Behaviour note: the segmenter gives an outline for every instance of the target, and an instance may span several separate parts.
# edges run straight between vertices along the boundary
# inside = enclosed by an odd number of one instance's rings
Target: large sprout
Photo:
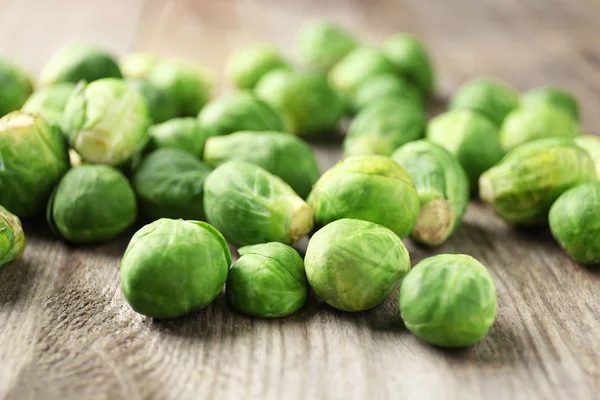
[[[157,88],[148,81],[141,79],[127,79],[126,82],[132,87],[138,90],[145,100],[148,106],[149,115],[153,124],[161,123],[176,117],[177,113],[177,109],[175,101],[168,94]]]
[[[23,252],[25,248],[25,236],[19,218],[0,205],[0,267],[19,257]]]
[[[12,111],[17,110],[22,106],[33,90],[33,85],[30,77],[25,71],[11,61],[0,58],[0,118]]]
[[[64,82],[52,86],[46,87],[34,92],[26,101],[22,108],[23,111],[30,113],[38,114],[47,121],[60,127],[65,107],[76,86],[74,83]]]
[[[289,69],[290,67],[281,54],[273,45],[266,43],[258,42],[239,49],[233,52],[228,61],[226,67],[226,74],[228,78],[234,86],[240,89],[253,89],[263,76],[271,71],[279,69]]]
[[[175,148],[184,150],[198,158],[202,156],[203,151],[207,137],[207,131],[202,129],[197,118],[189,117],[171,119],[165,122],[151,126],[149,130],[149,134],[151,139],[148,146],[150,150],[158,148]]]
[[[342,27],[324,19],[316,19],[305,24],[301,29],[298,35],[297,40],[300,55],[305,64],[320,70],[329,70],[347,54],[357,46],[357,40],[352,34]]]
[[[521,104],[525,106],[550,105],[561,109],[571,115],[575,120],[579,120],[579,106],[575,97],[570,93],[562,89],[548,86],[538,87],[525,92],[521,97]]]

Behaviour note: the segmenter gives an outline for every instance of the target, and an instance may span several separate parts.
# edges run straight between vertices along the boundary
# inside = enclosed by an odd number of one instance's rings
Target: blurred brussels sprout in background
[[[127,79],[126,83],[137,90],[143,96],[147,103],[149,115],[153,123],[161,123],[177,116],[177,112],[176,105],[172,98],[162,91],[152,85],[149,81],[141,79]]]
[[[422,138],[424,134],[426,123],[426,116],[423,108],[417,105],[413,101],[402,98],[397,98],[391,97],[376,101],[359,112],[349,126],[343,145],[345,156],[370,155],[391,155],[394,150],[405,143]]]
[[[259,166],[279,177],[288,184],[303,198],[307,197],[319,176],[319,172],[316,160],[312,150],[305,142],[294,136],[278,132],[238,132],[231,135],[212,137],[207,140],[203,159],[210,167],[215,167],[229,160],[242,160]]]
[[[212,302],[223,289],[231,262],[231,257],[225,238],[215,229],[205,222],[165,219],[160,219],[140,229],[132,238],[121,261],[120,276],[122,290],[125,298],[135,312],[157,319],[175,318],[200,309]]]
[[[87,162],[115,165],[121,164],[143,148],[148,140],[147,130],[149,123],[148,107],[142,95],[123,81],[118,79],[106,78],[87,84],[83,82],[77,85],[66,106],[63,117],[62,129],[74,150]]]
[[[39,115],[47,122],[51,123],[59,127],[61,126],[63,113],[67,103],[76,86],[74,83],[66,82],[43,88],[34,92],[27,100],[22,107],[22,111]]]
[[[419,216],[415,225],[412,230],[411,237],[418,242],[435,247],[445,242],[449,237],[460,225],[468,204],[470,191],[468,178],[458,160],[443,148],[431,142],[424,140],[419,140],[405,145],[394,152],[391,158],[399,164],[409,175],[416,187],[421,206]]]
[[[280,70],[269,73],[260,81],[255,90],[256,95],[265,101],[281,114],[287,129],[285,130],[299,136],[335,131],[338,123],[344,112],[344,104],[338,94],[332,89],[324,76],[314,73],[301,73]]]
[[[273,45],[266,43],[258,42],[236,50],[230,56],[226,66],[226,74],[230,82],[236,87],[240,89],[253,89],[262,77],[271,71],[279,69],[289,69],[290,67],[278,50]]]
[[[25,236],[19,218],[0,205],[0,267],[19,257],[23,252],[25,248]]]
[[[597,176],[600,181],[600,137],[595,135],[582,135],[575,138],[575,142],[577,146],[581,148],[587,152],[595,163],[596,166]]]
[[[331,306],[342,311],[355,312],[369,309],[381,303],[397,286],[410,269],[410,261],[408,252],[399,237],[390,230],[380,225],[365,221],[352,219],[341,219],[326,226],[315,233],[310,239],[305,256],[306,274],[310,285],[317,295]]]
[[[417,219],[419,212],[419,198],[414,185],[410,178],[406,173],[397,163],[386,157],[380,156],[357,156],[348,158],[338,163],[320,177],[308,198],[307,202],[314,212],[316,224],[322,226],[343,218],[352,218],[368,221],[382,225],[390,229],[401,238],[406,237],[411,231]]]
[[[211,170],[194,156],[180,149],[170,148],[163,148],[155,151],[146,156],[133,172],[132,183],[139,201],[139,209],[141,214],[148,219],[155,220],[163,217],[201,220],[205,219],[203,204],[204,182]]]
[[[0,118],[10,112],[17,110],[22,106],[33,91],[33,85],[30,77],[26,72],[12,62],[0,57]]]
[[[485,267],[475,259],[467,255],[453,254],[443,254],[421,260],[408,274],[402,283],[399,299],[400,313],[406,327],[421,340],[433,345],[450,348],[465,347],[475,344],[485,336],[494,322],[497,307],[496,290],[491,276]]]
[[[387,73],[375,76],[365,81],[357,90],[352,100],[351,104],[353,111],[357,112],[368,106],[374,102],[389,97],[406,99],[412,102],[417,106],[423,107],[423,98],[417,87],[402,77],[395,74]]]
[[[232,243],[239,246],[270,242],[292,243],[311,231],[313,224],[313,213],[304,201],[280,178],[255,165],[241,161],[229,161],[216,168],[206,179],[204,187],[204,208],[208,221],[218,229]]]
[[[298,33],[297,40],[299,50],[302,61],[307,65],[322,70],[328,70],[332,67],[357,46],[357,41],[353,35],[345,29],[329,21],[322,19],[315,19],[305,24]]]
[[[521,97],[521,104],[525,106],[550,105],[559,108],[563,110],[573,117],[576,121],[579,120],[579,107],[577,101],[573,95],[559,88],[551,87],[538,87],[525,92]]]
[[[150,140],[148,147],[151,150],[158,148],[175,148],[183,150],[199,158],[202,156],[204,147],[207,137],[206,133],[200,126],[198,119],[193,117],[186,117],[171,119],[165,122],[151,126],[149,130]]]
[[[497,128],[490,120],[481,115],[469,110],[453,110],[442,114],[432,119],[427,127],[426,134],[427,139],[443,147],[456,157],[469,177],[471,189],[476,190],[479,178],[482,173],[497,163],[505,154],[501,147]]]
[[[269,318],[286,316],[300,309],[304,304],[308,296],[308,284],[302,258],[293,248],[281,243],[274,242],[243,247],[238,250],[241,257],[234,263],[229,271],[226,284],[226,293],[229,304],[238,310],[252,316]]]
[[[477,79],[465,83],[454,93],[450,100],[449,107],[450,110],[469,110],[477,112],[488,118],[499,128],[507,115],[519,106],[519,94],[516,90],[505,83],[489,79]]]
[[[111,167],[103,165],[83,165],[69,170],[60,181],[48,203],[47,214],[48,223],[55,232],[68,241],[76,243],[90,243],[106,241],[113,238],[124,231],[134,223],[136,216],[136,200],[134,192],[126,177],[119,171]]]
[[[123,77],[133,79],[143,79],[147,78],[154,66],[159,63],[160,59],[157,55],[147,52],[134,52],[128,54],[121,58],[119,66],[122,73]]]

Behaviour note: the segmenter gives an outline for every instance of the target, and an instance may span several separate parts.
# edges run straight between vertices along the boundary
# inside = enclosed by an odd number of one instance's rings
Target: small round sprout
[[[408,274],[402,282],[399,299],[400,313],[406,327],[421,340],[433,345],[450,348],[466,347],[474,344],[486,336],[494,321],[497,307],[496,290],[491,276],[483,265],[470,256],[457,254],[443,254],[421,260]]]
[[[22,111],[39,115],[48,122],[60,127],[62,122],[63,113],[67,103],[76,86],[74,83],[65,82],[44,88],[34,92],[27,100],[23,106]]]
[[[136,200],[134,192],[126,177],[120,172],[112,167],[101,165],[82,165],[68,171],[57,186],[48,204],[47,213],[48,223],[55,232],[69,242],[80,243],[90,243],[106,241],[115,237],[132,225],[136,217]]]
[[[120,274],[121,286],[125,299],[135,312],[157,319],[167,319],[176,318],[200,309],[211,303],[221,292],[224,286],[231,261],[231,256],[224,238],[216,229],[204,222],[166,219],[163,218],[141,228],[132,238],[121,261]]]
[[[600,180],[600,137],[595,135],[582,135],[575,138],[576,145],[586,151],[590,156],[594,162],[596,166],[598,180]]]
[[[316,224],[322,226],[343,218],[350,218],[368,221],[382,225],[390,229],[400,237],[406,237],[411,231],[417,219],[420,207],[418,194],[412,181],[405,171],[395,162],[384,156],[357,156],[348,158],[338,163],[324,174],[317,182],[308,198],[307,202],[314,212]]]
[[[274,242],[243,247],[238,250],[241,257],[234,263],[229,271],[226,284],[226,293],[228,302],[236,309],[251,316],[267,318],[286,316],[300,309],[304,304],[308,296],[308,284],[302,258],[294,249],[281,243]]]
[[[33,91],[33,85],[31,79],[27,73],[18,66],[6,59],[0,58],[0,117],[20,108],[22,106]]]
[[[143,79],[147,78],[153,68],[161,60],[158,56],[152,53],[144,52],[134,52],[126,55],[121,59],[119,64],[123,77],[133,79]]]
[[[349,219],[341,219],[326,226],[315,233],[310,239],[305,256],[306,274],[311,287],[327,304],[342,311],[355,312],[369,309],[381,303],[398,285],[410,269],[410,261],[408,252],[399,237],[390,230],[380,225],[361,220]]]
[[[320,70],[329,70],[345,56],[357,46],[357,41],[353,35],[345,29],[326,20],[322,19],[316,19],[305,24],[301,29],[298,35],[297,40],[300,55],[304,63]]]
[[[148,106],[149,115],[153,123],[157,124],[174,118],[177,114],[176,104],[171,97],[161,90],[152,85],[149,81],[141,79],[127,79],[126,83],[137,90],[144,98]]]
[[[25,236],[19,218],[0,205],[0,267],[19,257],[23,252],[25,248]]]
[[[530,90],[522,95],[521,100],[521,104],[525,106],[550,105],[561,109],[571,115],[575,120],[579,120],[579,107],[577,101],[573,95],[559,88],[551,87],[539,87]]]
[[[262,77],[273,70],[290,68],[288,64],[280,53],[273,45],[266,43],[258,42],[237,50],[230,56],[226,66],[226,74],[228,78],[234,86],[240,89],[253,89]]]
[[[387,73],[385,74],[377,75],[369,79],[358,88],[352,102],[352,107],[355,112],[362,110],[374,102],[388,97],[405,99],[413,103],[417,106],[421,107],[423,103],[423,98],[417,87],[405,79],[395,74]]]
[[[85,161],[113,165],[121,164],[142,149],[148,141],[147,129],[149,124],[148,106],[140,93],[120,79],[106,78],[87,84],[83,82],[77,85],[67,104],[63,117],[62,129],[74,149]]]
[[[175,148],[184,150],[196,157],[201,158],[207,136],[205,131],[201,128],[198,119],[193,117],[185,117],[171,119],[165,122],[151,126],[149,130],[149,134],[151,139],[148,146],[150,150],[158,148]]]

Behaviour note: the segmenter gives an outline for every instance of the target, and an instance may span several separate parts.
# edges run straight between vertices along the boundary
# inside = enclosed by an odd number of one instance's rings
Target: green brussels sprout
[[[135,52],[125,55],[120,61],[119,67],[122,73],[123,77],[133,79],[143,79],[147,78],[154,66],[159,63],[160,59],[158,56],[152,53],[144,52]]]
[[[387,73],[374,76],[364,82],[357,90],[352,100],[352,108],[356,113],[378,100],[389,97],[406,99],[418,106],[422,107],[423,101],[422,95],[416,86],[396,74]]]
[[[205,131],[208,136],[212,136],[225,135],[240,131],[266,131],[270,130],[281,131],[285,129],[280,115],[268,104],[251,93],[243,91],[222,97],[211,102],[202,110],[198,116],[201,129]]]
[[[400,74],[415,84],[423,94],[430,94],[434,91],[435,81],[435,73],[432,61],[426,49],[420,40],[411,34],[403,33],[397,33],[385,40],[382,45],[382,50],[387,57],[396,67]]]
[[[290,67],[278,50],[270,44],[261,42],[251,44],[243,48],[236,50],[230,57],[226,66],[226,74],[228,78],[234,86],[240,89],[253,89],[262,77],[273,70],[282,69],[289,69]]]
[[[297,37],[297,42],[301,58],[306,65],[322,70],[329,70],[345,56],[357,46],[357,40],[352,34],[343,28],[323,19],[316,19],[305,24],[301,29]]]
[[[120,272],[121,287],[126,300],[133,310],[141,314],[157,319],[169,319],[178,317],[200,309],[212,302],[222,292],[231,262],[231,256],[224,238],[219,232],[207,223],[195,221],[176,220],[163,218],[141,228],[132,238],[121,261]]]
[[[126,83],[137,90],[144,98],[148,106],[149,115],[152,120],[152,123],[161,123],[176,117],[177,113],[176,105],[172,98],[162,91],[152,85],[149,81],[141,79],[127,79]]]
[[[581,148],[587,152],[595,163],[596,167],[597,175],[598,180],[600,180],[600,137],[595,135],[582,135],[575,138],[575,142],[577,146]]]
[[[56,234],[71,242],[78,243],[88,243],[101,242],[114,238],[132,225],[136,217],[136,200],[134,191],[125,176],[117,170],[111,167],[103,165],[83,165],[69,170],[59,183],[52,195],[47,208],[47,218],[49,224]]]
[[[596,181],[577,186],[566,191],[554,202],[549,213],[549,223],[552,234],[561,246],[574,261],[584,264],[600,264],[600,182]]]
[[[33,85],[30,76],[18,66],[6,59],[0,58],[0,118],[10,112],[17,110],[22,106],[33,91]]]
[[[471,110],[477,112],[490,119],[496,126],[500,127],[508,114],[519,107],[519,94],[516,90],[505,83],[489,79],[476,79],[463,84],[454,94],[450,99],[449,110]]]
[[[74,83],[65,82],[44,88],[34,92],[27,100],[22,107],[22,111],[39,115],[48,122],[60,127],[62,120],[64,110],[68,101],[76,86]]]
[[[585,151],[577,147],[572,139],[564,138],[550,138],[537,140],[524,144],[508,153],[501,162],[484,173],[481,177],[479,183],[480,198],[493,206],[497,214],[509,222],[521,225],[538,225],[546,223],[549,209],[554,201],[564,192],[570,188],[596,179],[596,173],[593,161]]]
[[[36,116],[19,111],[15,111],[0,119],[0,203],[11,212],[22,218],[28,218],[37,216],[43,211],[54,187],[69,167],[69,160],[67,150],[67,146],[59,129]]]
[[[433,345],[450,348],[465,347],[472,345],[484,338],[494,322],[497,308],[496,290],[491,276],[485,267],[475,259],[467,255],[453,254],[443,254],[421,260],[408,274],[401,284],[399,300],[400,313],[406,327],[421,340]]]
[[[135,89],[127,85],[124,81],[107,77],[88,84],[82,82],[77,85],[66,106],[63,116],[62,130],[67,137],[72,147],[77,151],[84,161],[114,165],[121,164],[143,148],[148,140],[148,128],[149,122],[148,107],[142,95]]]
[[[425,140],[419,140],[405,145],[396,150],[391,157],[395,161],[407,172],[416,187],[421,206],[419,216],[412,230],[411,237],[418,242],[432,246],[443,244],[453,232],[459,227],[468,204],[470,191],[468,177],[457,159],[440,146]]]
[[[382,225],[390,229],[400,237],[406,237],[411,231],[417,219],[419,212],[419,198],[413,182],[405,171],[395,162],[387,157],[379,156],[357,156],[348,158],[338,163],[324,174],[317,182],[308,198],[307,202],[315,214],[315,221],[317,225],[323,226],[340,219],[349,218],[364,220]]]
[[[427,127],[426,134],[427,139],[443,147],[456,157],[463,167],[469,178],[471,189],[476,190],[480,175],[501,160],[505,153],[501,147],[497,128],[491,121],[479,114],[468,110],[453,110],[442,114],[432,119]]]
[[[208,221],[224,234],[227,239],[237,246],[270,242],[292,243],[311,231],[313,224],[313,213],[304,201],[283,180],[260,167],[243,161],[232,160],[216,168],[207,178],[204,185],[204,208]]]
[[[19,257],[23,252],[25,248],[25,236],[19,218],[0,205],[0,267]]]
[[[344,111],[344,104],[338,94],[332,89],[324,76],[314,73],[299,73],[291,71],[279,70],[267,74],[259,83],[255,89],[255,94],[269,104],[283,116],[287,131],[300,136],[318,133],[334,131]]]
[[[51,58],[42,70],[40,77],[40,82],[41,86],[50,86],[58,83],[65,82],[77,83],[82,80],[90,82],[103,78],[122,78],[122,75],[116,62],[112,56],[102,49],[92,43],[82,42],[73,42],[63,47],[56,53]]]
[[[426,124],[426,116],[423,108],[406,99],[391,97],[376,101],[359,112],[349,126],[343,145],[345,156],[372,155],[391,155],[394,150],[406,143],[423,137]]]
[[[573,95],[561,89],[553,87],[539,87],[528,91],[521,96],[521,105],[528,106],[545,105],[545,104],[560,108],[572,116],[574,120],[579,120],[579,107],[577,101]]]
[[[329,224],[318,231],[310,238],[305,257],[305,268],[308,281],[315,293],[331,306],[342,311],[355,312],[369,309],[381,303],[397,286],[410,269],[410,260],[409,255],[401,239],[390,230],[380,225],[365,221],[353,219],[342,219]]]
[[[169,148],[162,148],[151,153],[143,159],[133,172],[132,183],[138,198],[140,212],[149,219],[158,219],[163,217],[201,220],[205,219],[203,204],[204,182],[211,170],[194,156],[181,149]]]
[[[308,296],[308,284],[302,258],[293,248],[281,243],[274,242],[243,247],[238,250],[241,257],[234,263],[229,271],[226,284],[226,293],[229,304],[238,310],[252,316],[269,318],[286,316],[300,309],[304,304]]]
[[[319,172],[315,156],[311,148],[302,140],[294,136],[278,132],[238,132],[231,135],[212,137],[207,140],[203,159],[210,167],[215,167],[229,160],[242,160],[259,166],[279,177],[288,184],[303,198],[307,197],[319,176]]]
[[[151,139],[148,146],[151,151],[157,148],[175,148],[184,150],[196,157],[201,158],[207,137],[207,132],[201,128],[198,119],[193,117],[185,117],[171,119],[165,122],[151,126],[149,130],[149,134]]]

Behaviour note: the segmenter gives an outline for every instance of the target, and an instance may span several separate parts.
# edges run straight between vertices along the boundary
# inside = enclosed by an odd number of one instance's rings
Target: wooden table
[[[118,281],[118,263],[131,234],[97,247],[71,247],[55,239],[41,222],[27,222],[28,246],[24,257],[0,270],[0,396],[9,399],[422,399],[587,399],[600,398],[600,270],[575,265],[562,253],[547,231],[521,231],[508,227],[481,204],[471,204],[462,228],[442,247],[432,250],[410,247],[413,262],[436,253],[469,253],[488,266],[497,286],[499,308],[495,325],[486,339],[471,348],[459,351],[445,351],[423,344],[404,329],[399,318],[396,294],[371,311],[354,314],[337,312],[312,298],[303,311],[286,319],[264,320],[245,317],[227,307],[223,295],[203,311],[175,321],[156,322],[133,313],[123,300]],[[450,92],[465,80],[484,75],[504,79],[522,90],[540,84],[562,85],[579,96],[586,131],[593,132],[600,124],[600,5],[594,0],[224,0],[91,0],[0,0],[0,54],[14,59],[37,73],[51,54],[64,42],[77,38],[92,39],[120,55],[132,50],[150,50],[169,56],[186,56],[213,68],[221,79],[224,60],[231,50],[254,40],[270,40],[294,57],[293,36],[305,18],[328,15],[360,34],[366,42],[375,43],[395,31],[412,31],[424,37],[433,52],[439,73],[439,99],[432,106],[432,113],[441,111]],[[338,147],[316,145],[322,170],[341,157]]]

